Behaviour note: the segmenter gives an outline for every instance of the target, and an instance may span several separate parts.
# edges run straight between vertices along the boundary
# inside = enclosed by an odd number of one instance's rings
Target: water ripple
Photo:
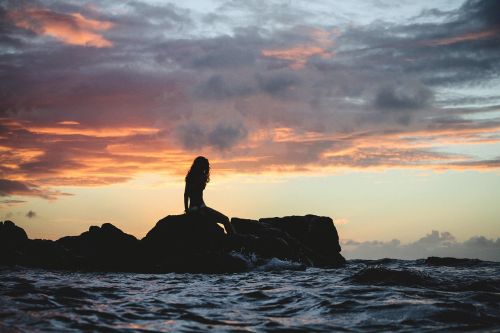
[[[430,260],[408,261],[383,259],[375,261],[352,260],[342,269],[307,269],[282,261],[269,264],[266,269],[244,273],[211,275],[195,274],[157,274],[81,273],[19,268],[0,268],[0,332],[70,332],[83,331],[106,332],[203,332],[210,330],[229,332],[311,332],[338,331],[342,332],[476,330],[496,331],[500,324],[500,264],[459,260]]]

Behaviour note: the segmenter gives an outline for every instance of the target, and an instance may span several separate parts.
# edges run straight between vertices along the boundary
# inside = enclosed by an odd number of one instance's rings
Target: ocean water
[[[274,259],[253,267],[250,272],[234,274],[177,274],[94,273],[59,271],[13,267],[0,267],[0,332],[202,332],[209,331],[234,332],[330,332],[334,331],[357,332],[392,331],[396,332],[475,331],[500,332],[500,263],[466,260],[430,265],[423,260],[409,261],[386,259],[376,261],[350,260],[344,268],[334,269],[305,268],[297,264]]]

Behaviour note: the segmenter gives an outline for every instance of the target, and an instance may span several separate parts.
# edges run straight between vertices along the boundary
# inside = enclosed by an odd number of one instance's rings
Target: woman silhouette
[[[203,198],[203,191],[210,180],[210,167],[208,159],[202,156],[198,156],[193,162],[193,163],[185,178],[184,205],[186,214],[197,212],[218,223],[222,223],[228,235],[235,233],[235,232],[227,216],[205,205]]]

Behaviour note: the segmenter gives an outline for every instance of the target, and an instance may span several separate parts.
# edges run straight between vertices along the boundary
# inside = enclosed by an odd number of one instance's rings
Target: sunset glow
[[[274,2],[259,2],[260,10],[248,3],[223,3],[208,1],[167,4],[150,1],[86,4],[45,1],[0,4],[2,19],[0,50],[2,79],[0,85],[0,215],[25,228],[31,237],[51,238],[80,233],[92,225],[110,221],[126,231],[142,237],[162,216],[181,212],[185,176],[195,156],[204,155],[211,161],[211,180],[206,189],[207,203],[232,216],[253,218],[311,213],[333,217],[342,239],[362,241],[398,239],[409,242],[435,230],[450,232],[462,241],[481,234],[491,240],[500,237],[500,211],[494,198],[500,197],[500,23],[486,2],[463,1],[455,4],[427,1],[403,8],[382,7],[377,1],[355,2],[351,5],[279,4],[280,12],[275,12]]]
[[[13,11],[7,14],[17,27],[27,29],[39,34],[51,36],[68,44],[84,46],[105,47],[109,47],[113,45],[110,41],[104,38],[99,32],[109,30],[113,25],[111,22],[89,19],[78,13],[60,13],[44,9],[26,8],[25,10]]]
[[[334,55],[334,51],[328,51],[329,48],[333,47],[334,43],[333,37],[339,34],[339,31],[335,29],[331,32],[319,29],[315,29],[310,32],[310,34],[312,41],[307,44],[298,45],[282,49],[268,49],[262,50],[262,56],[285,60],[290,63],[290,68],[297,70],[302,69],[310,58],[314,56],[319,56],[325,59],[331,59]]]

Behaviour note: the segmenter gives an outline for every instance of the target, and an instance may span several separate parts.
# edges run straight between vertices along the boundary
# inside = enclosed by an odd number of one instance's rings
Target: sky
[[[183,213],[184,176],[195,156],[204,155],[211,161],[211,180],[204,193],[206,204],[230,216],[247,218],[313,214],[333,217],[347,258],[399,257],[412,259],[434,254],[500,260],[500,21],[500,1],[438,1],[296,1],[232,0],[200,1],[0,1],[0,219],[8,219],[23,227],[31,238],[56,239],[65,235],[77,235],[94,225],[109,222],[140,238],[163,216]]]

